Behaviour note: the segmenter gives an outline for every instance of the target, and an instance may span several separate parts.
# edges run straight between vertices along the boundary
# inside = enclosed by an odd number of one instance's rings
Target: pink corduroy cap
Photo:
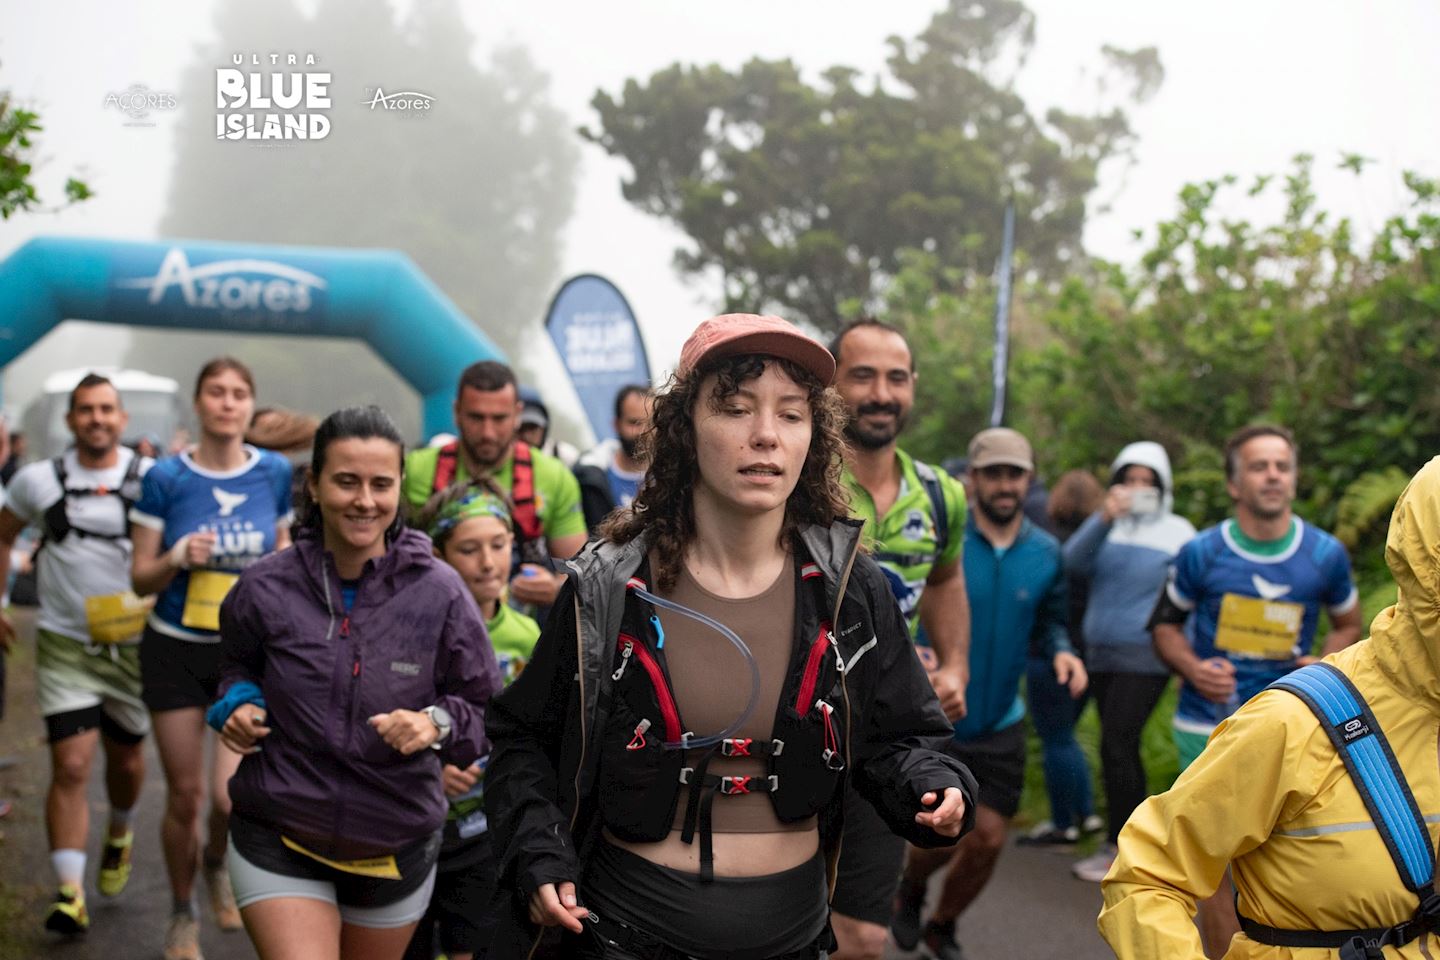
[[[701,322],[682,347],[678,368],[678,372],[683,374],[710,361],[732,356],[753,354],[773,356],[792,361],[817,378],[823,385],[828,386],[833,382],[836,366],[834,358],[825,347],[780,317],[749,314],[728,314],[711,318]]]

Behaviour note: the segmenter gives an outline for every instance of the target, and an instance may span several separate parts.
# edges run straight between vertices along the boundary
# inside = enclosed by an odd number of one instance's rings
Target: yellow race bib
[[[120,644],[136,639],[143,629],[147,615],[153,604],[153,600],[142,599],[131,591],[115,594],[87,597],[85,603],[87,624],[92,643],[104,645]]]
[[[1291,659],[1294,655],[1294,648],[1300,634],[1304,616],[1304,605],[1292,602],[1267,600],[1227,593],[1222,598],[1215,644],[1221,650],[1269,659]]]
[[[393,855],[356,860],[344,861],[331,860],[305,848],[282,834],[281,839],[286,847],[309,858],[334,869],[360,876],[384,879],[401,879],[396,860]]]
[[[219,629],[219,608],[225,597],[238,579],[238,574],[211,570],[192,570],[190,576],[181,620],[182,626],[198,630],[215,631]]]

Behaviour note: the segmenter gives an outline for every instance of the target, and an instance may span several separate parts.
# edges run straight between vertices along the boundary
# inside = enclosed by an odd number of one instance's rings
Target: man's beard
[[[618,439],[622,453],[628,459],[632,461],[637,461],[641,442],[643,435],[633,437],[619,436]]]
[[[903,412],[898,404],[886,404],[873,403],[860,406],[844,428],[848,439],[857,446],[871,450],[881,449],[895,441],[903,430],[908,419],[908,412]],[[894,417],[893,424],[890,429],[867,430],[860,421],[862,417],[877,413],[889,413]]]
[[[479,448],[466,442],[461,437],[461,442],[469,459],[479,468],[487,472],[497,467],[502,463],[514,444],[513,437],[511,442],[500,446],[497,455],[492,459],[487,459],[481,456]]]
[[[93,446],[77,435],[75,442],[76,451],[81,453],[88,459],[98,459],[106,456],[113,451],[118,444],[118,436],[110,434],[101,446]]]
[[[1013,506],[1005,508],[1004,512],[997,509],[991,502],[976,496],[976,506],[993,524],[1002,525],[1010,523],[1021,510],[1023,505],[1023,498],[1013,501]]]

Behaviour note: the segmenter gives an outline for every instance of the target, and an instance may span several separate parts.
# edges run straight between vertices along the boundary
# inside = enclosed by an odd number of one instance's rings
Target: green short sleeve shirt
[[[846,470],[843,479],[851,495],[851,515],[864,521],[863,537],[866,546],[884,571],[913,637],[919,629],[918,608],[926,582],[935,566],[952,564],[961,557],[966,516],[966,503],[963,487],[943,471],[935,468],[948,518],[947,540],[943,545],[937,544],[937,529],[932,501],[915,468],[914,459],[898,448],[895,453],[901,467],[901,488],[896,500],[883,518],[877,518],[874,502],[868,491]]]

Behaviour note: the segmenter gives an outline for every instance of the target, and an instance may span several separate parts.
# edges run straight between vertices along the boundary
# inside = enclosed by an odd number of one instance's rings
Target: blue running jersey
[[[1190,623],[1192,648],[1198,658],[1227,657],[1236,667],[1238,703],[1243,703],[1295,668],[1295,658],[1311,653],[1322,606],[1333,616],[1347,613],[1358,603],[1358,593],[1352,581],[1349,557],[1336,538],[1296,518],[1293,542],[1283,553],[1267,557],[1243,549],[1233,536],[1233,518],[1202,532],[1183,547],[1173,562],[1167,592],[1174,605],[1191,612]],[[1175,717],[1176,728],[1206,734],[1232,709],[1206,699],[1188,683],[1183,683]],[[1217,645],[1223,618],[1226,634]],[[1258,647],[1277,647],[1261,653]],[[1235,650],[1248,644],[1256,649]]]
[[[188,451],[159,461],[143,478],[141,497],[129,515],[134,523],[162,531],[161,550],[168,550],[184,535],[199,532],[214,532],[218,540],[206,569],[238,573],[275,548],[276,525],[291,518],[291,466],[282,456],[246,445],[247,461],[241,468],[226,472],[209,471],[194,464]],[[153,629],[181,639],[209,642],[218,641],[218,633],[181,626],[190,576],[189,572],[182,569],[159,596],[149,621]]]

